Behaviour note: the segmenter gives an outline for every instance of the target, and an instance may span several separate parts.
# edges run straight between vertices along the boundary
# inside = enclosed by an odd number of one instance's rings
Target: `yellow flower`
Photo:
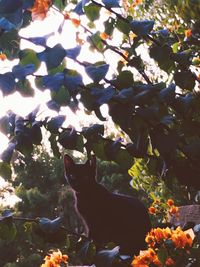
[[[38,19],[39,19],[43,20],[46,16],[52,2],[51,0],[35,0],[34,4],[32,8],[30,8],[30,10],[32,14],[32,18],[33,20]]]

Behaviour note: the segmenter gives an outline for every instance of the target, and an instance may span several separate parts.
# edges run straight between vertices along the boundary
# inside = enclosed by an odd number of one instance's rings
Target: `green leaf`
[[[99,50],[101,53],[104,49],[105,45],[104,45],[100,36],[100,32],[99,31],[97,32],[90,37],[88,37],[88,40],[91,46],[91,48]]]
[[[25,50],[21,50],[19,54],[20,64],[25,65],[32,64],[36,65],[35,66],[36,71],[40,66],[41,63],[37,56],[36,52],[34,50],[30,49],[23,49]]]
[[[0,239],[7,241],[5,242],[7,243],[12,242],[15,238],[17,233],[17,229],[15,225],[14,223],[13,225],[13,223],[9,221],[8,223],[4,222],[1,222],[0,225]]]
[[[117,89],[121,90],[120,89],[128,88],[132,86],[133,86],[134,81],[133,78],[133,73],[130,71],[126,70],[121,72],[120,73],[117,77],[117,78],[114,82],[117,88]]]
[[[168,257],[168,254],[166,249],[164,248],[159,248],[157,253],[158,257],[158,258],[163,265],[164,265]]]
[[[183,71],[176,71],[174,75],[174,80],[177,86],[178,86],[183,89],[189,90],[193,90],[195,85],[195,77],[193,73],[189,70],[185,71],[181,70]]]
[[[29,80],[25,79],[21,81],[20,81],[16,84],[16,88],[19,93],[24,97],[33,97],[35,93],[34,89],[33,89]]]
[[[58,91],[53,91],[52,89],[51,94],[52,101],[53,99],[58,105],[63,106],[67,106],[70,102],[70,95],[68,90],[65,86],[61,86]]]
[[[118,30],[126,35],[128,35],[131,30],[131,26],[126,22],[119,18],[118,18],[116,22],[115,26]]]
[[[82,136],[77,134],[76,130],[72,128],[73,129],[67,129],[59,134],[59,138],[58,141],[64,148],[68,149],[77,150],[81,152],[83,152],[84,143],[83,138]]]
[[[160,68],[168,73],[170,73],[173,68],[174,70],[175,66],[175,65],[171,58],[172,49],[168,45],[158,46],[153,45],[153,46],[150,47],[149,52],[150,57],[154,59],[158,64],[158,65]]]
[[[109,19],[104,22],[104,26],[105,28],[104,32],[108,35],[111,36],[114,30],[115,26],[115,19],[111,17]]]
[[[103,64],[101,65],[96,66],[94,65],[90,65],[85,68],[85,70],[89,77],[96,83],[97,83],[103,79],[106,75],[108,71],[109,67],[109,65],[107,64]]]
[[[4,53],[5,53],[8,58],[8,59],[12,60],[12,59],[16,58],[19,52],[20,46],[20,38],[18,34],[18,30],[12,29],[14,30],[8,31],[10,32],[5,32],[2,34],[1,35],[0,42],[0,46],[3,52]]]
[[[23,154],[27,156],[31,154],[33,151],[33,144],[31,138],[31,136],[26,134],[27,133],[22,132],[15,137],[17,143],[16,146],[16,150],[20,151]]]
[[[68,2],[67,0],[55,0],[53,1],[53,5],[55,5],[59,10],[63,11],[65,8]]]
[[[82,133],[85,138],[90,139],[94,139],[97,137],[95,136],[102,135],[103,137],[104,131],[104,125],[96,124],[91,125],[93,126],[87,127],[83,127],[82,129]]]
[[[48,121],[46,127],[49,132],[50,130],[50,132],[55,134],[58,133],[59,128],[61,127],[64,122],[66,118],[66,116],[64,115],[59,115],[53,118]]]
[[[85,5],[84,7],[85,15],[87,16],[89,20],[93,22],[94,21],[98,19],[99,19],[100,15],[100,9],[102,9],[98,6],[92,3],[88,5]]]
[[[4,162],[0,162],[0,176],[4,178],[6,180],[12,179],[11,178],[12,172],[11,167],[8,163]]]
[[[52,133],[49,138],[49,141],[51,145],[51,148],[55,157],[60,158],[61,154],[59,150],[59,148],[57,144],[58,135],[57,137],[57,135]]]

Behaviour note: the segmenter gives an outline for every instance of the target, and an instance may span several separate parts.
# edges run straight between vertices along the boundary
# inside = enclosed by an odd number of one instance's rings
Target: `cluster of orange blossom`
[[[70,20],[75,27],[76,27],[80,26],[81,22],[79,19],[73,18],[69,15],[71,14],[67,12],[64,12],[63,15],[65,20]]]
[[[46,262],[42,264],[41,267],[58,267],[62,266],[59,264],[63,263],[66,264],[66,267],[68,262],[68,257],[67,255],[63,255],[61,251],[59,249],[58,251],[53,251],[51,254],[47,255],[44,259],[45,261]]]
[[[0,56],[0,60],[4,61],[5,59],[6,61],[7,57],[4,53],[1,53]]]
[[[30,8],[30,10],[32,14],[32,18],[33,20],[38,19],[39,19],[43,20],[46,16],[51,4],[52,4],[52,1],[50,0],[35,0],[34,4],[32,8]]]
[[[148,209],[150,214],[155,215],[162,214],[160,215],[164,216],[162,215],[169,216],[167,215],[174,216],[178,217],[179,215],[179,210],[177,206],[175,206],[174,201],[172,199],[168,199],[166,203],[161,203],[159,199],[156,199],[153,203],[149,209]]]
[[[178,227],[174,230],[167,227],[163,229],[159,228],[152,229],[147,235],[145,240],[148,245],[148,250],[144,251],[141,251],[139,256],[135,256],[132,262],[132,267],[147,267],[151,265],[149,264],[154,264],[154,265],[159,267],[168,266],[174,266],[176,262],[176,257],[173,253],[174,250],[183,249],[187,252],[192,245],[193,244],[193,240],[189,233],[186,230],[185,232],[179,227]],[[165,250],[167,256],[165,262],[161,262],[158,255],[159,248],[161,248]],[[170,242],[171,244],[172,249],[173,247],[172,253],[168,247]]]

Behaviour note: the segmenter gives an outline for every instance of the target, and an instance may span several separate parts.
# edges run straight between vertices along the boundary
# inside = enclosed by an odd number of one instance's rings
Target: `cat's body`
[[[65,155],[64,162],[66,175],[69,182],[75,192],[77,209],[85,221],[89,231],[89,237],[95,241],[99,245],[105,244],[111,241],[120,246],[120,250],[122,254],[137,254],[140,250],[145,248],[145,236],[148,231],[150,231],[151,225],[147,210],[144,206],[138,199],[122,195],[115,194],[110,192],[102,185],[96,182],[96,166],[94,156],[91,162],[87,161],[86,164],[75,164],[69,156]]]

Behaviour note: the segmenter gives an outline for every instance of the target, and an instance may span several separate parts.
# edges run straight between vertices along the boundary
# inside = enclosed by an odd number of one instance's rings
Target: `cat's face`
[[[76,164],[70,156],[66,154],[65,156],[64,154],[64,162],[65,176],[67,180],[70,185],[76,192],[80,192],[84,190],[88,189],[96,182],[95,177],[96,179],[96,157],[94,156],[84,164]]]

